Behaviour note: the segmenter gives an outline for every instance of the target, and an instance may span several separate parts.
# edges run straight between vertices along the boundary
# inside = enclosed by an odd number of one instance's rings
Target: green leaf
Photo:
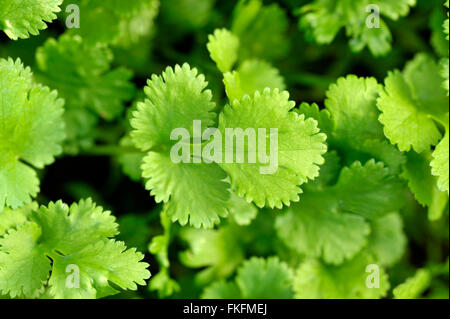
[[[17,230],[11,230],[0,239],[0,291],[4,294],[9,294],[12,298],[16,297],[31,296],[38,292],[44,285],[49,275],[51,268],[50,261],[42,250],[38,246],[38,240],[42,233],[41,229],[36,224],[30,223],[25,223],[18,227]]]
[[[381,140],[377,139],[368,139],[361,142],[363,143],[355,146],[356,152],[349,151],[346,155],[346,162],[353,162],[357,160],[364,161],[372,159],[382,162],[387,166],[392,174],[400,174],[403,166],[407,161],[405,154],[399,150],[396,146],[391,144],[386,138]]]
[[[103,211],[103,208],[95,205],[91,199],[87,199],[73,204],[69,207],[60,201],[53,203],[49,203],[48,207],[43,206],[36,212],[31,215],[31,220],[35,221],[42,229],[42,234],[40,238],[40,243],[50,251],[56,249],[61,253],[68,254],[81,249],[89,244],[100,240],[104,238],[111,238],[118,234],[118,226],[115,219],[109,211]]]
[[[391,42],[392,38],[391,33],[385,22],[378,15],[379,21],[379,25],[370,26],[375,22],[376,14],[373,10],[378,9],[380,14],[394,20],[407,15],[412,7],[416,4],[416,0],[401,0],[393,2],[388,0],[342,0],[337,2],[333,0],[316,0],[301,7],[298,12],[301,16],[299,23],[299,27],[306,32],[307,37],[320,44],[328,44],[332,42],[340,30],[345,27],[346,36],[350,37],[350,46],[353,52],[358,52],[362,50],[367,46],[373,55],[378,56],[387,54],[391,48]]]
[[[230,283],[226,282],[220,281],[212,284],[205,289],[202,294],[201,298],[204,299],[242,299],[241,293],[238,286],[233,282]]]
[[[123,68],[111,69],[111,65],[113,58],[112,52],[107,47],[87,45],[79,36],[72,36],[65,34],[57,40],[49,38],[42,47],[38,48],[36,56],[39,80],[57,90],[66,101],[68,109],[88,108],[107,120],[112,120],[123,112],[124,103],[132,98],[134,94],[134,86],[130,81],[132,77],[131,72]]]
[[[180,260],[186,266],[192,268],[205,268],[196,275],[196,281],[200,284],[204,284],[209,283],[215,280],[225,279],[232,274],[244,259],[244,253],[242,249],[241,243],[235,232],[235,228],[231,226],[225,226],[217,230],[208,230],[186,229],[182,230],[180,237],[189,244],[190,249],[180,253]]]
[[[302,103],[296,111],[300,114],[304,114],[306,118],[310,118],[310,117],[314,119],[318,122],[318,126],[320,129],[322,131],[330,137],[331,133],[335,130],[335,124],[331,117],[331,113],[326,109],[320,110],[318,105],[314,103],[312,104]]]
[[[419,269],[413,277],[409,278],[403,283],[394,288],[393,292],[395,299],[418,299],[422,294],[430,285],[432,277],[428,269]]]
[[[292,298],[293,293],[291,288],[293,273],[286,263],[279,260],[278,257],[271,257],[266,259],[258,258],[253,258],[245,262],[239,270],[236,279],[237,284],[240,289],[244,299],[287,299]]]
[[[0,236],[3,236],[6,232],[12,228],[16,228],[26,222],[28,217],[32,212],[38,208],[38,204],[34,202],[24,206],[18,209],[14,210],[7,208],[0,214]]]
[[[438,186],[441,191],[445,192],[445,191],[449,192],[449,134],[448,128],[444,137],[438,145],[433,153],[433,160],[431,161],[432,173],[433,175],[438,177]]]
[[[327,148],[325,144],[326,136],[317,127],[317,122],[311,118],[307,119],[302,115],[290,111],[296,104],[289,100],[289,93],[267,89],[261,93],[257,91],[253,97],[245,96],[240,101],[235,100],[231,105],[227,105],[220,116],[219,123],[219,129],[228,141],[225,141],[225,146],[231,144],[230,130],[240,129],[244,131],[250,128],[258,132],[260,128],[277,129],[278,141],[278,149],[271,150],[278,159],[278,168],[269,174],[261,174],[261,166],[267,166],[256,159],[256,163],[245,162],[241,163],[226,163],[226,157],[220,165],[230,176],[232,184],[239,196],[245,197],[248,202],[253,202],[260,207],[268,206],[281,208],[283,204],[287,205],[292,201],[298,201],[301,190],[299,186],[305,183],[308,179],[312,180],[319,175],[319,165],[323,164],[324,160],[322,156]],[[265,140],[266,145],[270,145],[272,133],[267,132]],[[259,147],[255,145],[257,153]]]
[[[2,10],[0,13],[0,30],[4,31],[8,37],[14,40],[27,38],[31,35],[38,35],[40,30],[47,28],[46,22],[50,22],[57,18],[56,13],[61,11],[60,6],[64,0],[0,0],[0,7]]]
[[[392,176],[387,168],[382,163],[371,160],[363,166],[359,161],[348,167],[343,168],[338,182],[335,188],[336,195],[340,200],[340,208],[345,211],[353,213],[370,219],[383,216],[388,213],[396,211],[404,205],[403,194],[404,187],[396,176]]]
[[[413,151],[407,152],[407,163],[404,165],[402,174],[400,176],[408,181],[408,185],[410,189],[419,203],[424,206],[430,206],[433,200],[433,189],[437,187],[437,179],[431,175],[430,161],[431,157],[429,153],[423,153],[419,154]]]
[[[163,0],[161,3],[161,14],[165,22],[171,27],[175,27],[180,33],[198,30],[205,26],[209,22],[213,15],[213,8],[216,0]]]
[[[317,260],[307,260],[301,264],[296,273],[293,285],[296,299],[372,299],[384,297],[389,289],[388,277],[383,268],[378,268],[379,281],[375,280],[374,284],[379,283],[378,287],[369,288],[366,281],[369,281],[371,273],[367,272],[368,266],[373,265],[374,259],[368,254],[362,253],[351,260],[339,266],[334,266],[326,265]],[[377,275],[374,271],[373,275]]]
[[[97,43],[108,44],[112,44],[116,46],[127,47],[151,36],[154,31],[154,20],[158,13],[159,9],[159,0],[136,0],[129,2],[119,0],[100,2],[93,0],[72,0],[72,3],[79,6],[80,16],[80,28],[74,28],[69,31],[72,35],[76,35],[80,36],[93,46]]]
[[[117,242],[110,238],[117,234],[117,225],[114,218],[100,207],[96,207],[92,200],[84,200],[69,207],[61,202],[50,203],[48,207],[42,206],[39,210],[29,211],[34,206],[18,212],[27,215],[26,221],[16,225],[9,222],[10,228],[0,239],[0,291],[7,293],[12,297],[18,296],[27,298],[36,297],[68,298],[100,298],[119,292],[109,284],[112,283],[118,288],[136,290],[136,284],[143,285],[150,274],[147,270],[148,264],[141,262],[144,256],[133,249],[126,249],[125,244],[121,242]],[[0,219],[2,226],[5,220]],[[48,281],[48,287],[43,288]]]
[[[191,226],[210,228],[220,221],[219,217],[226,217],[228,213],[225,203],[229,200],[229,184],[223,181],[226,177],[225,173],[216,163],[176,163],[170,158],[169,149],[176,143],[171,138],[172,130],[181,128],[186,129],[193,136],[193,121],[201,121],[201,125],[205,128],[214,124],[216,115],[213,111],[215,104],[211,101],[212,95],[210,91],[205,89],[207,84],[203,75],[198,75],[197,69],[191,69],[187,63],[181,67],[177,65],[174,70],[168,67],[162,76],[153,76],[145,90],[148,99],[143,103],[138,104],[138,108],[133,114],[131,124],[134,129],[131,134],[133,141],[138,148],[147,153],[143,161],[142,170],[142,176],[147,180],[146,187],[155,198],[157,202],[167,203],[167,213],[173,221],[179,221],[181,225],[185,225],[189,222]]]
[[[321,166],[320,173],[319,177],[305,185],[305,189],[308,191],[320,191],[324,190],[328,187],[335,185],[339,175],[342,167],[340,158],[336,151],[330,151],[324,154],[325,163]]]
[[[39,184],[40,184],[39,179],[34,169],[27,165],[20,162],[11,162],[3,165],[0,170],[0,211],[6,206],[17,208],[25,204],[30,203],[32,198],[36,197],[40,189]]]
[[[203,75],[198,75],[197,69],[191,69],[187,63],[181,67],[177,65],[174,70],[169,66],[161,76],[153,75],[151,80],[148,81],[145,91],[147,98],[144,103],[139,103],[137,109],[133,114],[133,118],[130,123],[134,129],[131,134],[134,144],[143,151],[147,151],[157,147],[164,146],[169,147],[176,143],[170,139],[172,130],[178,128],[186,128],[192,134],[193,121],[197,120],[201,121],[203,126],[207,127],[213,125],[216,115],[213,111],[215,104],[211,101],[212,95],[211,90],[205,90],[207,83]]]
[[[94,145],[97,132],[95,129],[99,122],[99,117],[89,109],[75,107],[77,108],[66,109],[63,117],[66,125],[66,131],[67,137],[63,145],[64,154],[77,155],[82,150],[92,148]]]
[[[258,58],[269,61],[279,59],[285,56],[289,49],[289,42],[286,34],[288,29],[288,20],[285,11],[280,8],[278,4],[272,4],[268,6],[263,6],[261,0],[246,0],[240,2],[236,8],[234,13],[231,31],[240,38],[240,52],[239,56],[242,60],[246,60],[250,58]]]
[[[439,189],[435,184],[432,190],[432,200],[430,205],[428,209],[428,216],[429,220],[433,221],[437,221],[443,217],[445,213],[447,207],[447,212],[448,210],[449,197],[448,193],[442,192]]]
[[[377,99],[381,90],[381,85],[373,78],[359,78],[353,75],[346,76],[348,77],[338,79],[337,83],[331,85],[326,94],[327,98],[325,102],[326,108],[329,111],[334,122],[334,131],[333,136],[338,144],[350,144],[350,146],[356,147],[364,141],[371,139],[376,139],[380,140],[384,138],[383,129],[382,125],[378,122],[379,112],[376,106]]]
[[[117,242],[113,240],[100,241],[93,245],[87,246],[79,251],[66,256],[54,255],[53,262],[52,274],[49,280],[50,292],[55,298],[71,299],[82,298],[102,298],[105,291],[107,296],[116,290],[109,284],[112,283],[125,290],[137,290],[137,284],[142,285],[146,284],[144,279],[148,278],[150,274],[146,268],[149,265],[140,261],[145,257],[134,249],[127,249],[123,242]],[[67,277],[67,270],[69,265],[76,265],[80,271],[80,280],[79,287],[66,287]]]
[[[116,38],[113,40],[112,44],[118,47],[130,50],[133,49],[133,45],[138,45],[143,42],[150,41],[156,32],[155,21],[159,13],[160,1],[158,0],[142,0],[140,1],[133,1],[137,6],[135,10],[132,14],[124,15],[120,15],[119,31]],[[108,25],[108,27],[113,28],[104,36],[112,36],[116,23]],[[90,36],[94,33],[90,31],[85,35]],[[94,23],[100,21],[93,18]]]
[[[447,40],[449,40],[449,20],[448,18],[445,21],[444,24],[443,28],[444,26],[444,32],[447,36]],[[447,0],[445,4],[444,4],[448,9],[449,7],[449,1]],[[449,14],[447,11],[447,17],[448,17]]]
[[[372,3],[379,5],[382,13],[388,17],[393,20],[398,20],[400,17],[408,15],[410,11],[410,7],[416,6],[416,0],[401,0],[397,1],[383,0],[376,0]]]
[[[223,181],[226,177],[225,173],[217,164],[197,163],[173,163],[169,155],[153,152],[149,152],[143,161],[142,169],[144,178],[148,180],[146,184],[146,188],[155,199],[157,203],[164,202],[167,206],[167,213],[173,222],[178,221],[182,226],[189,224],[197,228],[211,228],[220,222],[220,217],[225,217],[229,214],[225,204],[229,199],[229,184]]]
[[[367,249],[375,258],[380,265],[389,267],[398,262],[405,252],[407,240],[406,236],[403,231],[403,222],[401,216],[397,213],[394,213],[375,219],[371,221],[371,232],[368,243]]]
[[[285,86],[284,80],[278,70],[265,61],[259,60],[246,60],[239,66],[238,70],[224,74],[224,82],[227,95],[230,101],[239,100],[245,95],[253,96],[258,91],[263,92],[265,88],[284,90]]]
[[[233,66],[236,62],[238,58],[239,40],[236,36],[226,29],[216,29],[213,34],[208,37],[209,41],[207,45],[208,50],[212,58],[222,73],[225,73],[231,70]]]
[[[31,197],[35,197],[39,189],[39,182],[34,168],[43,168],[54,161],[54,157],[62,152],[61,143],[65,136],[62,118],[64,101],[57,98],[57,93],[34,83],[32,79],[32,75],[29,68],[25,68],[19,60],[15,61],[10,60],[0,60],[0,94],[2,98],[0,102],[0,153],[0,211],[4,209],[5,204],[10,207],[15,208],[31,202]]]
[[[403,73],[396,71],[390,73],[385,81],[385,88],[382,92],[377,104],[381,112],[380,121],[384,126],[384,133],[394,145],[396,143],[401,151],[408,151],[412,148],[418,153],[429,150],[430,146],[437,144],[442,136],[434,120],[441,121],[444,123],[446,113],[448,113],[449,106],[449,102],[445,92],[441,87],[441,80],[439,74],[439,68],[436,62],[431,58],[423,54],[418,54],[414,60],[408,63]]]
[[[447,91],[447,95],[449,95],[450,88],[450,84],[449,75],[450,77],[449,70],[449,59],[445,59],[441,60],[441,76],[444,80],[442,87]]]
[[[371,219],[381,217],[403,207],[401,186],[396,178],[389,176],[389,172],[381,163],[377,164],[373,161],[369,161],[364,167],[358,161],[350,167],[343,168],[336,185],[325,186],[309,189],[302,196],[300,202],[287,209],[287,214],[277,217],[276,226],[278,235],[288,247],[309,257],[322,258],[326,263],[335,264],[340,264],[353,257],[367,244],[370,226],[365,219]]]
[[[402,165],[406,160],[399,150],[386,139],[383,132],[383,127],[379,121],[380,112],[377,108],[376,103],[382,88],[374,78],[360,78],[353,75],[348,75],[347,77],[338,79],[337,83],[331,85],[326,94],[327,98],[325,101],[326,109],[317,114],[317,111],[313,112],[315,117],[322,116],[322,126],[326,127],[326,131],[329,137],[329,143],[331,148],[336,148],[342,151],[343,155],[343,159],[345,163],[352,163],[355,161],[366,161],[373,159],[384,162],[392,171],[392,173],[396,173],[400,171]],[[330,115],[334,124],[329,124],[329,119]]]
[[[328,44],[332,42],[341,28],[345,25],[343,18],[345,13],[344,2],[335,3],[337,4],[332,6],[333,2],[329,0],[322,0],[318,1],[315,1],[304,6],[299,9],[298,12],[301,16],[299,23],[299,28],[305,32],[308,38],[315,41],[320,44]],[[334,8],[334,12],[330,11]]]
[[[161,298],[166,298],[171,296],[175,293],[180,291],[180,286],[178,282],[170,277],[169,270],[166,268],[162,268],[156,275],[152,277],[152,279],[149,284],[149,289],[154,291],[158,291],[158,296]]]
[[[338,206],[338,202],[330,193],[324,192],[307,192],[302,197],[301,201],[288,208],[286,214],[278,216],[275,225],[278,235],[284,242],[287,246],[296,251],[309,257],[321,257],[325,262],[333,264],[339,264],[343,263],[345,259],[349,259],[355,256],[367,243],[367,238],[370,232],[369,224],[362,217],[340,211]]]
[[[379,27],[375,28],[369,28],[366,26],[361,28],[358,26],[352,26],[346,30],[353,29],[349,32],[354,35],[349,42],[351,50],[354,52],[360,52],[367,46],[371,53],[375,56],[382,56],[387,54],[391,49],[392,35],[386,23],[380,18]]]
[[[278,257],[271,257],[266,259],[254,257],[244,262],[239,269],[235,281],[236,283],[217,282],[206,288],[203,293],[202,298],[225,299],[229,298],[234,299],[289,299],[293,297],[291,282],[294,274],[287,264],[279,260]]]
[[[229,203],[229,208],[230,216],[238,225],[242,226],[246,226],[250,224],[257,216],[258,210],[253,204],[249,203],[244,199],[240,197],[232,191]]]

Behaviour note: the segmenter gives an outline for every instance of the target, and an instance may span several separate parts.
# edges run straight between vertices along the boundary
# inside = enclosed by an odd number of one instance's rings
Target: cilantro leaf
[[[314,119],[318,122],[318,126],[328,137],[328,141],[332,133],[335,129],[335,123],[331,117],[331,113],[326,109],[319,109],[319,107],[316,103],[310,104],[306,103],[302,103],[299,108],[295,110],[298,114],[304,114],[308,118],[310,117]]]
[[[367,244],[370,231],[370,225],[366,219],[372,219],[384,216],[402,207],[401,188],[396,179],[389,176],[388,171],[382,164],[369,161],[364,167],[358,161],[350,167],[343,168],[336,184],[325,187],[308,189],[302,196],[300,202],[287,209],[287,214],[277,217],[276,226],[278,235],[287,246],[309,257],[322,258],[326,263],[335,264],[340,264],[347,260],[352,258]]]
[[[215,104],[211,101],[212,95],[211,90],[205,90],[207,83],[203,75],[198,75],[197,69],[192,69],[188,64],[184,64],[181,68],[178,64],[175,69],[168,67],[162,74],[162,76],[153,75],[151,80],[149,80],[144,90],[147,98],[144,103],[138,103],[137,111],[133,112],[133,118],[130,123],[134,129],[131,134],[133,140],[137,147],[144,151],[147,151],[162,145],[171,146],[175,143],[169,139],[173,129],[180,128],[187,128],[192,135],[193,120],[197,120],[202,121],[203,126],[213,126],[216,115],[213,111]],[[177,111],[177,116],[173,116],[173,111]]]
[[[409,278],[403,283],[394,288],[393,292],[395,299],[415,299],[419,298],[422,294],[429,286],[431,282],[432,277],[430,271],[427,269],[419,269],[413,276]]]
[[[393,173],[399,172],[402,164],[406,161],[402,153],[385,138],[383,131],[383,127],[379,121],[380,112],[377,108],[376,103],[382,88],[374,78],[360,78],[353,75],[348,75],[347,77],[338,79],[337,83],[331,85],[326,94],[327,98],[325,101],[326,110],[323,110],[319,113],[315,112],[310,115],[316,118],[322,117],[319,127],[325,126],[329,140],[330,147],[339,149],[343,155],[343,159],[345,163],[352,163],[355,161],[366,161],[372,159],[384,162],[389,167]],[[307,108],[300,111],[302,112],[308,112]],[[331,117],[332,124],[329,123],[329,117]]]
[[[371,14],[376,15],[373,11],[368,10],[370,5],[375,5],[379,10],[378,14],[385,16],[393,20],[397,20],[401,17],[406,16],[409,12],[411,7],[416,4],[416,0],[399,0],[394,2],[386,0],[376,0],[372,1],[366,0],[343,0],[339,1],[327,0],[316,0],[301,7],[298,12],[301,16],[299,23],[299,28],[305,31],[308,37],[320,44],[328,44],[332,42],[340,30],[344,28],[347,36],[351,37],[350,42],[351,49],[355,52],[359,52],[367,46],[373,55],[378,56],[387,54],[390,50],[392,37],[391,33],[385,22],[378,15],[379,21],[379,26],[369,27],[368,22],[372,23],[375,21],[368,21]]]
[[[192,268],[205,268],[196,275],[196,279],[199,284],[204,284],[219,279],[224,279],[231,275],[244,259],[244,252],[232,226],[224,226],[218,230],[209,230],[183,229],[180,235],[182,239],[188,243],[190,248],[180,254],[180,260],[186,266]]]
[[[348,167],[343,168],[338,182],[335,187],[336,195],[340,200],[340,206],[343,210],[357,214],[369,219],[379,217],[399,209],[403,206],[404,200],[402,199],[403,193],[403,186],[401,182],[396,176],[392,176],[387,168],[380,162],[376,163],[373,159],[363,166],[359,161]]]
[[[338,201],[326,193],[310,193],[306,192],[299,203],[296,203],[287,209],[287,213],[278,217],[276,223],[276,228],[279,236],[287,246],[309,257],[322,257],[326,263],[340,264],[346,259],[352,258],[357,253],[367,244],[367,238],[370,232],[369,224],[362,217],[340,211],[338,205]]]
[[[280,8],[278,4],[272,4],[268,6],[263,6],[261,0],[246,0],[240,2],[235,9],[233,19],[231,31],[240,38],[240,59],[245,60],[251,58],[258,58],[269,61],[279,59],[285,56],[289,49],[289,42],[287,37],[288,21],[286,14],[283,9]]]
[[[235,282],[230,282],[218,281],[205,288],[202,294],[201,298],[204,299],[242,299],[241,293],[238,287]]]
[[[376,106],[376,101],[381,90],[381,85],[373,78],[359,78],[353,75],[346,76],[348,77],[338,79],[337,83],[331,85],[326,94],[327,98],[325,102],[326,108],[330,113],[335,125],[334,133],[333,134],[338,143],[350,143],[359,144],[363,141],[370,139],[380,139],[384,138],[382,125],[378,122],[379,112]]]
[[[326,189],[326,188],[336,184],[338,178],[342,167],[341,159],[336,151],[330,151],[324,154],[325,163],[321,166],[320,173],[319,177],[305,185],[305,189],[308,191],[321,191]]]
[[[64,101],[59,99],[56,92],[33,82],[31,73],[29,68],[25,68],[19,60],[15,61],[10,60],[0,60],[0,87],[2,98],[0,102],[0,120],[2,124],[0,128],[0,212],[6,205],[15,209],[31,201],[31,197],[35,197],[39,189],[39,180],[33,167],[41,168],[52,163],[55,156],[59,155],[62,151],[61,143],[65,137],[64,125],[62,118]]]
[[[135,145],[147,154],[143,161],[142,169],[144,178],[148,180],[145,187],[155,196],[157,202],[167,203],[167,213],[173,221],[179,221],[181,225],[185,225],[189,222],[191,226],[211,228],[214,224],[220,222],[219,217],[226,217],[228,213],[225,204],[229,198],[228,183],[223,181],[226,177],[225,173],[216,163],[177,163],[172,162],[169,151],[174,142],[171,138],[172,131],[177,128],[187,129],[192,134],[194,121],[201,121],[202,125],[207,127],[213,125],[216,115],[213,111],[215,105],[211,100],[211,92],[205,89],[207,84],[203,75],[198,75],[197,69],[192,69],[185,63],[182,67],[177,65],[174,70],[168,67],[161,77],[154,75],[145,90],[148,99],[143,103],[138,104],[137,111],[133,113],[131,124],[134,129],[131,134]],[[174,111],[179,115],[173,116]]]
[[[370,222],[371,226],[371,233],[369,236],[367,251],[371,253],[380,265],[388,267],[393,265],[401,259],[405,251],[407,240],[406,236],[403,231],[403,221],[399,213],[392,213],[385,216],[371,220]]]
[[[170,27],[174,27],[181,32],[185,32],[200,29],[206,25],[212,17],[213,9],[216,0],[165,0],[161,2],[161,14],[165,21]]]
[[[301,299],[353,299],[357,298],[370,299],[380,298],[385,296],[390,286],[388,281],[388,277],[383,268],[379,267],[379,287],[369,288],[366,284],[370,273],[366,272],[367,266],[371,265],[375,262],[371,256],[365,253],[362,253],[351,260],[341,265],[337,266],[326,265],[317,260],[307,260],[301,264],[296,273],[293,285],[295,293],[295,297]]]
[[[213,34],[208,37],[209,41],[207,45],[208,50],[210,53],[211,57],[215,62],[222,73],[225,73],[231,70],[233,66],[236,62],[238,58],[239,40],[236,36],[226,29],[216,29]]]
[[[429,153],[423,153],[419,154],[413,151],[407,152],[407,163],[404,165],[401,177],[407,180],[410,189],[419,203],[424,206],[431,206],[433,199],[433,188],[437,188],[437,183],[436,178],[432,176],[430,164],[431,157]]]
[[[449,19],[447,18],[445,21],[443,26],[444,28],[444,32],[447,36],[447,40],[449,40]],[[444,5],[448,8],[450,7],[449,1],[447,0]],[[447,17],[448,17],[449,13],[447,11]]]
[[[442,87],[447,91],[447,95],[449,95],[450,88],[450,84],[449,75],[450,77],[449,70],[449,59],[443,59],[441,62],[441,75],[444,80]]]
[[[224,82],[227,95],[230,101],[239,100],[246,94],[253,96],[257,90],[261,92],[266,88],[284,90],[285,88],[284,78],[280,75],[278,70],[265,61],[259,60],[245,60],[236,71],[230,72],[224,74]]]
[[[27,38],[31,35],[36,35],[40,32],[38,31],[46,28],[47,26],[45,22],[50,22],[57,18],[56,13],[61,11],[60,6],[64,0],[0,0],[0,7],[2,10],[0,13],[0,30],[4,31],[8,37],[14,40]]]
[[[12,225],[6,215],[6,222],[11,226],[8,231],[0,236],[0,285],[0,291],[13,297],[40,297],[45,295],[46,290],[52,298],[99,298],[119,292],[109,284],[113,283],[123,289],[137,290],[136,284],[143,285],[150,274],[147,269],[148,264],[141,262],[144,256],[133,249],[127,250],[124,243],[115,241],[111,238],[117,234],[117,224],[109,212],[104,212],[102,208],[96,206],[90,199],[81,201],[69,207],[61,202],[50,203],[48,207],[42,207],[27,214],[26,221],[18,220],[16,225]],[[73,276],[73,287],[68,285],[70,271],[79,271],[79,276]],[[0,214],[0,224],[5,225],[5,217]]]
[[[294,274],[287,264],[281,261],[276,257],[271,257],[266,259],[258,258],[252,258],[244,263],[238,271],[236,281],[242,293],[243,299],[287,299],[292,298],[291,282]]]
[[[408,151],[412,148],[419,153],[429,149],[431,145],[436,145],[442,136],[434,120],[435,119],[445,125],[445,114],[448,113],[449,102],[445,92],[441,87],[438,66],[433,59],[423,54],[418,54],[413,61],[408,63],[403,73],[396,71],[390,73],[385,81],[385,88],[382,92],[377,104],[381,112],[380,121],[384,126],[384,130],[385,134],[393,144],[397,144],[401,151]]]
[[[134,96],[134,86],[130,81],[132,76],[131,72],[123,68],[110,70],[113,56],[108,48],[100,46],[91,46],[85,43],[81,37],[64,34],[57,40],[50,38],[42,47],[38,48],[36,55],[37,65],[37,74],[42,82],[56,89],[67,102],[67,109],[88,108],[106,120],[111,120],[120,115],[123,111],[124,102],[128,101]]]
[[[41,206],[39,210],[31,215],[31,219],[39,225],[42,230],[42,234],[40,238],[41,244],[50,250],[55,248],[61,253],[66,255],[79,250],[93,242],[99,241],[104,238],[111,238],[118,234],[118,226],[115,221],[115,217],[111,216],[111,213],[102,209],[94,204],[91,199],[73,204],[69,207],[61,202],[53,203],[49,203],[48,207]]]
[[[4,209],[5,205],[14,208],[19,207],[30,202],[32,197],[36,197],[37,194],[40,188],[39,186],[40,182],[35,170],[31,167],[20,162],[11,162],[7,163],[4,163],[0,170],[0,210]]]
[[[441,191],[445,192],[445,191],[449,192],[449,135],[450,133],[448,127],[444,137],[438,145],[433,153],[433,160],[431,161],[432,173],[433,175],[438,177],[438,186]]]
[[[34,202],[24,206],[20,208],[15,210],[7,208],[3,211],[0,217],[0,236],[3,236],[6,232],[12,228],[16,228],[21,225],[25,223],[32,212],[38,208],[38,204]]]
[[[154,20],[158,13],[159,9],[159,0],[135,0],[131,2],[121,1],[110,1],[100,2],[93,0],[73,0],[72,2],[80,7],[80,28],[74,28],[69,31],[70,34],[81,36],[88,43],[92,45],[97,43],[110,44],[121,47],[128,47],[151,35],[154,30]]]
[[[252,204],[247,202],[245,199],[240,197],[232,191],[229,203],[229,208],[230,216],[238,225],[242,226],[246,226],[250,224],[256,218],[258,213],[258,209]]]
[[[291,282],[294,274],[287,264],[279,260],[278,257],[271,257],[266,259],[254,257],[244,262],[239,269],[234,283],[217,282],[206,288],[203,294],[203,298],[210,298],[223,299],[227,298],[238,299],[289,299],[293,297]]]
[[[229,214],[226,208],[226,203],[229,199],[229,184],[223,181],[226,177],[225,173],[217,164],[173,163],[168,154],[163,154],[155,152],[149,152],[143,161],[142,169],[144,178],[147,179],[146,187],[155,198],[156,202],[164,202],[167,206],[167,214],[171,217],[172,221],[178,221],[181,225],[185,225],[189,222],[191,226],[198,227],[211,228],[220,221],[219,217],[225,217]]]
[[[98,242],[66,256],[55,255],[52,257],[53,261],[52,274],[49,279],[50,291],[51,295],[55,298],[73,299],[86,298],[99,298],[119,292],[109,284],[113,283],[122,289],[137,290],[137,284],[141,285],[145,285],[145,280],[150,274],[147,269],[148,264],[141,262],[144,256],[133,248],[128,250],[123,242],[117,242],[112,240]],[[69,265],[76,265],[80,270],[80,280],[79,287],[67,288],[66,284],[67,280],[67,270]]]
[[[12,298],[23,296],[30,296],[34,294],[43,286],[47,279],[51,270],[50,261],[42,250],[38,247],[37,242],[42,233],[38,225],[31,223],[25,223],[16,229],[11,230],[0,239],[0,291],[4,294],[9,294]]]
[[[307,119],[302,115],[290,111],[296,104],[289,100],[288,93],[277,90],[266,89],[261,94],[258,90],[253,97],[245,96],[239,101],[235,100],[231,105],[227,105],[219,117],[219,128],[223,136],[227,136],[225,130],[240,128],[244,130],[251,128],[257,130],[261,128],[278,129],[278,169],[272,174],[260,174],[261,162],[251,163],[221,163],[220,166],[230,175],[232,184],[239,196],[245,197],[248,202],[253,202],[260,207],[268,206],[281,208],[283,204],[288,205],[290,201],[298,201],[300,190],[299,186],[308,180],[316,178],[319,174],[319,165],[323,164],[323,155],[326,151],[326,135],[320,132],[314,119]],[[270,134],[266,135],[266,143],[270,145]]]

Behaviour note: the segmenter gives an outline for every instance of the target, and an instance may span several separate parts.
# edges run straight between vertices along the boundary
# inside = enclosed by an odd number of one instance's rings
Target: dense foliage
[[[248,0],[230,1],[208,0],[0,0],[0,297],[9,298],[287,298],[449,298],[449,44],[448,1],[436,0]],[[268,174],[261,173],[262,157],[252,163],[226,160],[228,148],[220,144],[214,153],[203,140],[195,138],[197,120],[211,133],[206,139],[213,142],[231,129],[277,129],[277,170]],[[171,151],[177,144],[172,131],[182,127],[194,139],[182,140],[190,155],[175,163]],[[210,151],[202,162],[196,156],[202,147]],[[272,131],[261,138],[271,144]]]

